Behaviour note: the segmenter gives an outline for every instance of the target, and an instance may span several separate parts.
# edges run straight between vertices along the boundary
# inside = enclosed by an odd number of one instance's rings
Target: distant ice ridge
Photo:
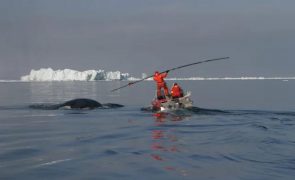
[[[106,80],[129,80],[127,79],[131,77],[128,73],[122,73],[119,71],[110,72],[106,72],[103,70],[96,70],[78,71],[70,69],[58,70],[54,70],[51,68],[42,68],[38,70],[31,70],[30,74],[21,77],[21,81],[85,81]]]
[[[200,81],[217,80],[295,80],[295,77],[191,77],[187,78],[167,78],[164,80],[171,81]],[[148,78],[147,81],[153,81],[153,78]]]
[[[127,73],[122,73],[119,71],[110,72],[106,72],[103,70],[95,70],[79,71],[68,69],[58,70],[54,70],[51,68],[44,68],[37,70],[31,70],[30,74],[21,77],[21,81],[89,81],[104,80],[108,81],[115,80],[121,80],[136,81],[141,79],[139,78],[132,77]],[[188,78],[166,78],[166,80],[176,81],[187,80],[295,80],[295,77],[190,77]],[[0,80],[0,82],[18,82],[15,80]],[[148,78],[148,74],[142,73],[142,78]],[[145,79],[152,82],[153,78]]]
[[[205,78],[207,77],[192,77],[188,78],[168,78],[165,80],[295,80],[295,77],[223,77],[221,78],[215,77],[209,78],[211,77]]]

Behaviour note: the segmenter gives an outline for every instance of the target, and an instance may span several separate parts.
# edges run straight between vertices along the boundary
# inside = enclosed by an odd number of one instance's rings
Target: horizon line
[[[258,77],[252,76],[243,76],[241,77],[195,77],[177,78],[175,77],[171,78],[167,78],[164,80],[171,81],[175,80],[182,81],[189,81],[214,80],[295,80],[295,76],[293,77],[290,76],[286,77],[272,77],[256,76]],[[10,79],[0,79],[0,82],[57,82],[74,81],[72,80],[61,80],[43,81],[26,81]],[[131,81],[142,80],[139,78],[131,77],[126,80],[92,80],[95,81]],[[153,79],[151,78],[145,80],[150,81]],[[80,81],[80,80],[73,80],[76,81]],[[82,80],[81,81],[85,81],[86,80]]]

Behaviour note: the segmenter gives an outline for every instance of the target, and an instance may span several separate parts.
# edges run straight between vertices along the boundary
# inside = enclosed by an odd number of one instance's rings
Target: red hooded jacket
[[[179,85],[174,85],[171,90],[171,96],[174,97],[178,98],[183,96],[183,91]]]
[[[161,84],[165,82],[164,79],[165,78],[167,77],[167,73],[155,73],[153,79],[159,84]]]

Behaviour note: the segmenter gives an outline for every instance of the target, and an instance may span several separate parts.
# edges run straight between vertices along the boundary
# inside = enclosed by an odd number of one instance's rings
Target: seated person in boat
[[[178,98],[183,97],[183,91],[181,87],[176,83],[174,83],[171,89],[171,95],[173,99],[177,99]]]

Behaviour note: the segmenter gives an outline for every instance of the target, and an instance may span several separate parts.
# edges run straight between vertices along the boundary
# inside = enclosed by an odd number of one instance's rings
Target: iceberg
[[[38,70],[31,70],[29,75],[26,75],[21,77],[21,81],[86,81],[107,80],[129,80],[127,79],[131,77],[128,73],[122,73],[119,71],[110,72],[106,72],[103,70],[94,70],[80,71],[69,69],[58,70],[54,70],[51,68],[42,68]]]
[[[93,81],[102,80],[107,81],[120,80],[135,81],[142,80],[139,78],[131,77],[129,73],[123,73],[119,71],[109,71],[107,72],[103,70],[92,70],[80,71],[69,69],[58,70],[54,70],[51,68],[42,68],[38,70],[32,69],[29,75],[22,76],[19,81]],[[196,77],[174,78],[175,77],[170,78],[166,78],[167,81],[186,81],[186,80],[190,81],[213,80],[295,80],[295,77],[261,77],[263,76],[255,77],[247,76],[245,77]],[[147,81],[153,81],[153,77],[147,78],[149,76],[145,73],[142,73],[142,79],[145,79]],[[11,82],[17,80],[0,80],[0,82]]]
[[[129,76],[129,73],[121,73],[120,71],[116,71],[114,72],[106,72],[105,76],[105,80],[128,80]]]

